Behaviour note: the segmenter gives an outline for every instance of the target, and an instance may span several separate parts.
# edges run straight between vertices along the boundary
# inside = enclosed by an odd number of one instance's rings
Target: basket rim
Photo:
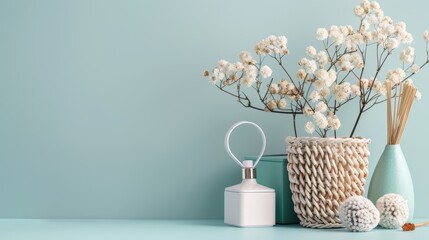
[[[305,142],[310,143],[308,142],[319,143],[368,143],[368,145],[371,141],[371,139],[358,136],[359,137],[336,137],[338,138],[330,137],[325,138],[319,137],[294,137],[290,136],[286,138],[286,142],[289,143]]]

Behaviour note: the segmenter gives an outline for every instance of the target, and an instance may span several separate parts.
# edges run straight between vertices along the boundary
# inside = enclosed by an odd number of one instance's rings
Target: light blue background
[[[297,68],[296,61],[304,55],[305,47],[311,44],[321,48],[315,37],[315,28],[349,24],[356,26],[358,19],[353,16],[353,8],[359,1],[328,0],[324,1],[229,1],[225,0],[207,1],[100,1],[90,0],[62,1],[2,1],[0,3],[0,217],[35,218],[221,218],[223,214],[223,188],[240,182],[240,170],[228,157],[223,147],[224,132],[236,121],[249,120],[258,123],[264,130],[268,139],[267,154],[284,153],[284,138],[292,134],[291,119],[287,116],[254,111],[244,108],[233,99],[215,89],[202,75],[203,69],[212,68],[221,57],[235,62],[241,50],[252,50],[255,43],[270,34],[286,35],[288,39],[290,69],[295,72]],[[415,182],[416,202],[415,217],[429,217],[427,182],[427,172],[429,168],[427,153],[429,86],[429,69],[425,69],[414,79],[423,94],[423,99],[414,106],[402,143]],[[403,20],[408,24],[408,29],[414,36],[417,59],[423,61],[424,46],[421,34],[429,25],[425,20],[429,3],[422,1],[386,1],[379,1],[386,13],[396,21]],[[385,108],[380,106],[364,116],[357,133],[373,140],[371,145],[370,172],[374,169],[385,143]],[[238,156],[257,153],[261,142],[257,130],[244,126],[233,135],[232,145]],[[344,109],[343,124],[348,134],[354,109]]]

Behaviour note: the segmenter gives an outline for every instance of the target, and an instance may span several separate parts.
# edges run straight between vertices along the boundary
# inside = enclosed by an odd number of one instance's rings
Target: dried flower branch
[[[332,26],[328,29],[319,27],[316,32],[316,39],[323,42],[323,50],[318,51],[314,46],[306,47],[306,56],[298,62],[299,68],[294,76],[287,68],[285,60],[289,53],[286,36],[269,36],[256,44],[254,50],[260,61],[255,60],[249,52],[244,51],[240,53],[240,61],[231,63],[221,59],[211,72],[207,71],[203,72],[217,88],[234,97],[245,107],[257,110],[292,115],[295,136],[297,136],[296,115],[303,115],[312,119],[305,124],[305,131],[309,134],[316,133],[322,137],[326,137],[331,130],[336,138],[336,130],[340,128],[341,122],[337,114],[342,107],[356,99],[359,103],[358,113],[349,137],[353,136],[363,114],[376,105],[386,101],[385,95],[404,81],[413,82],[409,79],[429,63],[429,53],[428,49],[429,31],[424,32],[423,37],[426,44],[426,61],[419,65],[415,63],[415,49],[408,46],[399,53],[399,59],[402,67],[387,71],[384,80],[379,80],[384,70],[385,65],[395,51],[402,45],[410,45],[414,38],[406,29],[406,24],[402,22],[394,23],[390,17],[386,16],[378,3],[374,1],[363,0],[361,4],[355,7],[354,13],[360,20],[356,30],[351,25],[343,26]],[[273,70],[264,63],[269,60],[279,66],[283,78],[273,77]],[[365,67],[372,64],[376,66],[375,71],[371,72]],[[375,63],[370,63],[369,58],[375,54]],[[392,83],[391,88],[386,88],[386,82]],[[415,97],[420,99],[421,95],[417,90]],[[252,95],[248,90],[255,90]],[[256,102],[250,99],[256,97]],[[396,94],[392,96],[396,99]]]

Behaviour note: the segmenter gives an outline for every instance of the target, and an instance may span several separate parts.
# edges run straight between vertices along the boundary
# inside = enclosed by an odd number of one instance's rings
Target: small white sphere
[[[377,209],[371,201],[362,196],[353,196],[348,198],[345,202],[341,204],[339,211],[339,217],[341,221],[342,225],[351,231],[358,232],[364,232],[369,231],[376,227],[378,224],[380,217],[379,211]]]
[[[408,219],[409,215],[409,210],[407,201],[400,195],[392,193],[383,196],[378,199],[376,203],[377,208],[380,213],[380,225],[385,228],[391,229],[400,228],[404,224],[405,224]]]

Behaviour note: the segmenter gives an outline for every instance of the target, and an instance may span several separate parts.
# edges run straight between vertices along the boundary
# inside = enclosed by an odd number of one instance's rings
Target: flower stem
[[[359,113],[353,127],[352,131],[350,135],[350,138],[353,137],[355,131],[360,120],[360,118],[363,112],[364,107],[365,109],[365,104],[363,104],[359,111]]]

